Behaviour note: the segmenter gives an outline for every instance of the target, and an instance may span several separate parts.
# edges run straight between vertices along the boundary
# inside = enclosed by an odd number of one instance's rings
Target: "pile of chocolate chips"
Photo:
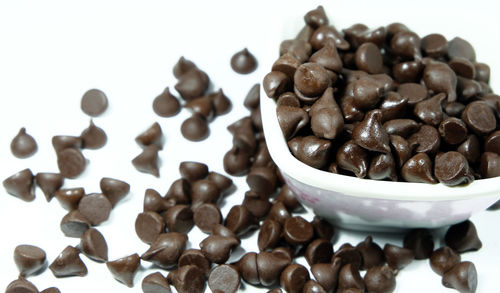
[[[451,186],[469,183],[475,179],[500,176],[500,153],[497,120],[500,116],[500,96],[493,94],[489,86],[490,69],[487,64],[477,62],[475,51],[470,43],[458,37],[449,41],[441,34],[430,34],[422,38],[399,22],[371,29],[362,24],[356,24],[339,32],[326,17],[322,6],[304,15],[305,25],[296,38],[283,41],[280,46],[280,56],[272,66],[272,71],[265,76],[263,83],[266,94],[277,102],[276,110],[279,123],[293,155],[309,166],[335,173],[380,180],[434,183],[439,182]]]

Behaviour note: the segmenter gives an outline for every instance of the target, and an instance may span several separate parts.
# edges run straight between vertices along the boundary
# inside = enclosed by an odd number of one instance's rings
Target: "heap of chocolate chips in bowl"
[[[296,38],[283,41],[280,46],[280,56],[272,66],[272,71],[265,76],[263,83],[266,94],[277,101],[277,118],[291,152],[299,160],[312,167],[336,173],[380,180],[435,183],[439,182],[451,186],[470,183],[474,179],[495,177],[500,175],[497,118],[500,118],[499,97],[491,92],[489,85],[490,70],[488,65],[478,62],[472,45],[459,37],[448,40],[440,34],[430,34],[421,38],[402,23],[395,23],[371,29],[362,24],[356,24],[339,32],[327,19],[322,7],[305,15],[305,25]]]

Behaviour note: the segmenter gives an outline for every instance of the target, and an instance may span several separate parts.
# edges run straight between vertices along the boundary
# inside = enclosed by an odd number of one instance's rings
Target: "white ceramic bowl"
[[[500,198],[500,177],[488,179],[476,180],[467,186],[449,187],[442,184],[432,184],[380,181],[335,174],[313,168],[296,159],[290,152],[277,120],[275,100],[268,98],[261,86],[260,100],[264,132],[268,148],[272,158],[281,171],[288,185],[295,193],[301,203],[313,209],[315,213],[329,220],[334,224],[348,229],[379,231],[391,231],[417,227],[434,228],[457,223],[469,218],[472,214],[484,210]],[[263,61],[263,66],[269,70],[278,56],[279,43],[283,40],[290,37],[290,27],[295,28],[297,34],[302,24],[298,18],[299,25],[287,23],[288,28],[282,29],[278,28],[271,32],[267,41],[269,45],[268,54]]]

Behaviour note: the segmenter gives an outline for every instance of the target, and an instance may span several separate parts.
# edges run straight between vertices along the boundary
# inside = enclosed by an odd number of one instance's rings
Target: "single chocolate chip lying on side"
[[[255,57],[249,52],[247,48],[244,48],[244,49],[234,54],[231,58],[231,59],[230,63],[233,70],[238,73],[243,74],[247,74],[252,72],[256,69],[257,65],[257,61]]]
[[[303,266],[299,264],[294,263],[289,265],[285,268],[281,274],[280,281],[281,286],[289,293],[301,293],[305,284],[310,278],[308,270]]]
[[[468,251],[473,251],[478,250],[482,247],[482,243],[477,234],[477,231],[474,224],[469,220],[467,220],[460,223],[450,226],[445,235],[445,243],[450,247],[456,251],[460,253]]]
[[[158,147],[159,150],[163,149],[163,138],[164,140],[163,133],[161,127],[158,122],[155,122],[147,129],[138,135],[135,139],[136,142],[142,147],[146,147],[150,145],[154,145]]]
[[[343,293],[345,289],[354,288],[361,289],[363,292],[365,289],[365,285],[363,280],[361,277],[359,272],[357,268],[351,264],[345,264],[341,269],[339,273],[338,280],[338,290]]]
[[[112,209],[112,206],[108,199],[102,194],[98,193],[92,193],[82,197],[78,204],[78,210],[84,217],[88,219],[91,224],[95,226],[100,224],[108,219]]]
[[[80,150],[75,148],[65,148],[57,153],[57,163],[59,170],[60,174],[65,177],[73,179],[81,175],[84,171],[87,165],[87,161]]]
[[[17,267],[20,273],[20,276],[25,277],[38,273],[45,268],[46,262],[46,255],[45,251],[38,247],[31,245],[25,244],[16,246],[14,253],[14,260]]]
[[[166,224],[167,229],[171,232],[188,233],[194,225],[193,218],[193,213],[190,207],[186,205],[175,205],[167,210],[163,215],[163,218]]]
[[[106,262],[106,265],[112,274],[115,279],[129,287],[132,288],[133,286],[134,277],[138,270],[140,265],[140,259],[137,253],[131,255],[112,261]]]
[[[462,262],[456,265],[445,273],[442,278],[442,284],[446,287],[455,289],[462,293],[475,293],[477,286],[477,272],[475,266],[472,262],[466,261],[467,262]]]
[[[37,144],[34,138],[26,132],[26,130],[23,126],[11,142],[10,147],[12,154],[18,158],[26,158],[31,156],[38,150]]]
[[[84,188],[80,187],[73,187],[75,188],[61,189],[57,191],[56,190],[55,197],[59,202],[63,208],[69,211],[70,211],[74,210],[78,208],[78,205],[81,199],[85,194],[85,192]]]
[[[401,270],[414,260],[415,257],[413,251],[410,249],[397,246],[390,244],[386,244],[383,249],[386,262],[392,269],[397,270]]]
[[[180,163],[179,167],[179,171],[181,175],[182,178],[187,180],[189,182],[194,182],[198,180],[203,179],[207,176],[209,171],[207,165],[203,163],[199,162],[189,161],[184,161]]]
[[[84,254],[91,259],[98,262],[104,262],[108,260],[108,247],[105,239],[101,233],[97,229],[93,228],[89,228],[81,235],[81,239],[79,247]]]
[[[160,267],[167,269],[174,267],[176,265],[179,258],[185,249],[188,238],[186,234],[175,232],[170,232],[166,233],[163,233],[158,236],[150,246],[150,247],[146,252],[141,255],[141,259],[151,262]]]
[[[219,290],[225,293],[233,293],[238,291],[240,287],[240,282],[241,278],[237,268],[235,266],[227,264],[222,264],[213,268],[210,273],[208,277],[208,284],[209,288],[213,291]]]
[[[171,272],[167,277],[174,286],[179,293],[204,293],[206,284],[204,275],[200,269],[193,265],[186,265],[181,267],[176,270]]]
[[[96,117],[100,115],[107,109],[108,105],[108,100],[105,94],[100,90],[96,89],[92,89],[85,92],[81,100],[81,108],[83,112],[92,117]]]
[[[333,244],[328,240],[319,238],[312,241],[307,247],[304,255],[310,266],[317,263],[330,263],[333,253]]]
[[[107,177],[103,177],[100,181],[100,188],[103,194],[109,201],[113,207],[123,198],[129,193],[130,189],[130,185],[123,181],[116,179]]]
[[[87,275],[87,269],[85,265],[79,256],[80,251],[72,246],[67,246],[50,265],[49,268],[51,270],[55,277],[59,278],[61,277],[78,276],[82,277]]]
[[[211,235],[206,238],[200,243],[200,248],[206,258],[212,262],[219,264],[224,263],[229,259],[230,255],[232,249],[239,245],[239,240],[234,237],[229,237],[217,235]]]
[[[169,286],[168,282],[164,276],[159,272],[155,272],[150,274],[145,277],[144,278],[141,285],[142,291],[145,293],[171,293],[170,284]]]
[[[215,225],[222,223],[222,215],[219,209],[215,204],[211,203],[205,203],[195,208],[193,215],[193,219],[194,223],[202,232],[206,233],[210,233]]]
[[[15,280],[8,284],[7,289],[6,287],[5,293],[39,293],[39,292],[35,285],[24,278],[20,278],[16,280]]]
[[[70,237],[80,238],[85,231],[90,228],[91,225],[87,218],[80,213],[77,209],[68,212],[62,219],[60,225],[61,230],[65,236]]]
[[[201,250],[197,249],[187,249],[189,250],[185,250],[179,258],[178,263],[178,267],[181,267],[187,265],[194,265],[200,269],[207,277],[210,271],[211,265],[210,261],[206,258]]]
[[[3,185],[7,192],[8,193],[25,201],[29,202],[35,200],[34,185],[34,176],[30,169],[24,169],[10,176],[3,181]]]
[[[41,172],[36,174],[35,181],[38,186],[43,192],[47,201],[50,202],[55,195],[55,192],[63,186],[64,182],[64,177],[58,173],[53,173]]]
[[[453,249],[448,246],[443,246],[433,252],[430,258],[430,263],[431,269],[439,275],[443,276],[442,275],[453,267],[460,262],[461,258],[459,254],[456,253]]]
[[[139,171],[141,172],[150,174],[156,177],[159,177],[159,161],[158,154],[159,148],[155,145],[149,145],[144,149],[142,153],[135,157],[132,161],[133,166]]]
[[[146,243],[151,244],[160,234],[165,232],[165,223],[163,217],[159,214],[155,212],[151,211],[147,211],[142,213],[138,214],[135,222],[135,229],[136,233],[141,240]]]

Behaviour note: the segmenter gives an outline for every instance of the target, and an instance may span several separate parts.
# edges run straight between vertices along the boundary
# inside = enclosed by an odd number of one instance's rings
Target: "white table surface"
[[[57,172],[56,157],[51,144],[51,136],[64,134],[77,135],[88,126],[90,118],[80,110],[80,98],[89,88],[99,88],[107,94],[110,106],[104,115],[94,119],[95,124],[105,130],[108,136],[108,143],[101,150],[83,150],[90,162],[84,174],[75,180],[66,180],[64,187],[84,187],[87,192],[99,192],[99,179],[105,176],[124,180],[131,184],[131,193],[112,210],[110,219],[98,227],[107,240],[110,261],[134,253],[142,253],[149,247],[139,240],[134,231],[135,216],[142,211],[144,189],[153,188],[164,194],[173,180],[179,178],[178,166],[181,161],[189,160],[205,162],[212,170],[223,172],[222,157],[231,147],[231,137],[225,126],[249,113],[241,104],[249,89],[260,81],[269,68],[262,65],[251,75],[239,75],[231,70],[229,63],[231,55],[246,47],[258,58],[267,54],[264,39],[269,27],[289,22],[302,22],[302,15],[322,2],[332,22],[340,29],[361,21],[372,27],[397,21],[403,22],[422,36],[436,32],[442,33],[449,39],[459,35],[475,45],[478,60],[490,64],[492,71],[491,85],[497,90],[500,83],[498,49],[498,5],[492,1],[422,1],[403,4],[398,1],[377,2],[333,1],[326,2],[316,1],[223,1],[97,1],[1,1],[0,6],[0,176],[1,180],[27,167],[34,172]],[[45,249],[50,263],[68,245],[78,245],[78,239],[64,237],[59,228],[60,221],[66,212],[55,199],[48,204],[39,188],[35,201],[27,203],[11,196],[0,187],[0,221],[2,234],[0,248],[0,291],[18,276],[12,254],[17,244],[33,244]],[[190,115],[186,109],[174,118],[162,118],[155,115],[151,107],[153,99],[166,87],[176,85],[171,69],[181,55],[193,61],[210,76],[215,90],[221,87],[233,103],[233,110],[210,124],[211,136],[199,144],[185,140],[180,133],[180,124]],[[134,289],[129,289],[114,280],[105,265],[96,263],[83,256],[89,272],[87,277],[55,278],[49,270],[40,275],[28,278],[41,290],[55,285],[63,292],[141,292],[140,283],[143,277],[156,270],[145,261],[136,277]],[[463,254],[462,259],[474,262],[478,271],[479,284],[477,292],[495,292],[497,287],[500,239],[498,228],[500,212],[484,212],[472,216],[484,246],[480,251]],[[167,139],[161,155],[161,178],[137,172],[130,162],[141,151],[133,138],[156,121],[160,123]],[[441,285],[440,277],[431,270],[427,261],[415,261],[398,275],[396,292],[453,292]],[[9,143],[22,126],[38,141],[38,153],[27,159],[17,159],[10,152]],[[240,203],[247,188],[244,178],[233,177],[238,189],[223,203],[222,212],[225,216],[232,205]],[[368,234],[339,230],[335,250],[344,242],[359,243]],[[256,234],[242,241],[242,247],[230,258],[235,261],[245,251],[257,251]],[[382,246],[386,243],[402,245],[402,235],[374,234],[374,240]],[[205,235],[195,228],[189,234],[190,246],[197,247]],[[246,284],[241,290],[247,292],[266,292]],[[307,212],[304,217],[310,220],[313,215]],[[436,240],[436,247],[443,242]]]

